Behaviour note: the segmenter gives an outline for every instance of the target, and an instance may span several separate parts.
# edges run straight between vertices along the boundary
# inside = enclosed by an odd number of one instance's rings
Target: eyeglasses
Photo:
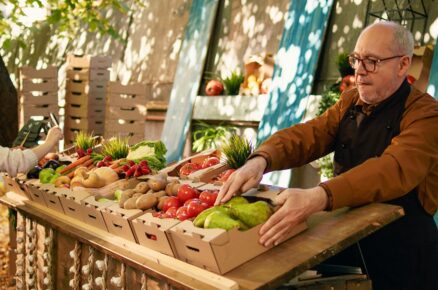
[[[399,55],[381,59],[373,59],[366,57],[362,59],[358,57],[353,55],[349,55],[349,58],[348,58],[350,66],[355,70],[357,70],[361,62],[363,66],[366,71],[371,73],[375,71],[377,64],[383,61],[384,61],[400,57],[402,57],[405,55]]]

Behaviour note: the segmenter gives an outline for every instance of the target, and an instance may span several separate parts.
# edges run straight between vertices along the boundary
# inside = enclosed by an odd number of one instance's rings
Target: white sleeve
[[[25,173],[38,163],[37,157],[33,151],[29,149],[23,150],[16,149],[16,150],[11,149],[3,147],[0,147],[0,171],[5,171],[12,176],[16,176],[18,172]]]

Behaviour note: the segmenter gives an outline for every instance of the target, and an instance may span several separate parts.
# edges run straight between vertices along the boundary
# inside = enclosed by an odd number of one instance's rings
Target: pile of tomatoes
[[[205,190],[201,192],[187,184],[182,184],[178,190],[177,196],[172,196],[165,199],[161,208],[161,211],[153,214],[153,216],[161,218],[176,218],[182,221],[190,218],[194,218],[200,213],[206,209],[214,206],[214,204],[218,195],[218,190]]]

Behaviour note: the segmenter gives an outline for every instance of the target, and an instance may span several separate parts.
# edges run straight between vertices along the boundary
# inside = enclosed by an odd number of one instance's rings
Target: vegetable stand
[[[11,241],[12,247],[10,257],[14,257],[15,250],[23,255],[15,262],[17,269],[9,268],[11,276],[19,276],[28,287],[30,282],[39,285],[40,289],[49,289],[45,282],[50,282],[54,289],[131,289],[173,289],[177,288],[212,289],[255,289],[274,288],[307,270],[371,233],[402,216],[404,211],[399,207],[385,204],[372,204],[356,209],[317,214],[309,220],[309,227],[306,231],[250,260],[227,273],[219,275],[177,259],[160,253],[97,228],[28,199],[17,187],[16,192],[10,191],[4,196],[0,198],[0,202],[17,212],[17,226],[10,229],[12,237],[17,236],[17,241]],[[22,273],[35,273],[32,279]],[[47,265],[47,257],[50,257],[50,265]],[[40,261],[42,256],[46,258],[45,262]],[[47,273],[51,273],[49,281]],[[39,246],[45,242],[45,246]]]

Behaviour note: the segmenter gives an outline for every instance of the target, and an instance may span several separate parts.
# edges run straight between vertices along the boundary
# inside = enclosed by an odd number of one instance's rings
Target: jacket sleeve
[[[363,163],[340,175],[325,182],[323,187],[332,195],[333,209],[345,206],[357,206],[376,201],[387,201],[404,195],[419,185],[433,168],[438,168],[438,104],[429,102],[428,105],[407,109],[401,123],[399,136],[393,138],[390,144],[380,157],[371,158]]]
[[[260,146],[250,157],[261,156],[265,158],[268,164],[265,172],[287,169],[304,165],[325,155],[333,151],[333,144],[335,139],[339,124],[348,102],[341,97],[339,101],[331,107],[322,115],[305,123],[298,124],[278,131],[264,142]]]
[[[37,157],[33,151],[29,149],[23,150],[13,150],[8,148],[0,147],[0,171],[5,171],[12,176],[16,176],[18,172],[25,173],[38,163]]]

